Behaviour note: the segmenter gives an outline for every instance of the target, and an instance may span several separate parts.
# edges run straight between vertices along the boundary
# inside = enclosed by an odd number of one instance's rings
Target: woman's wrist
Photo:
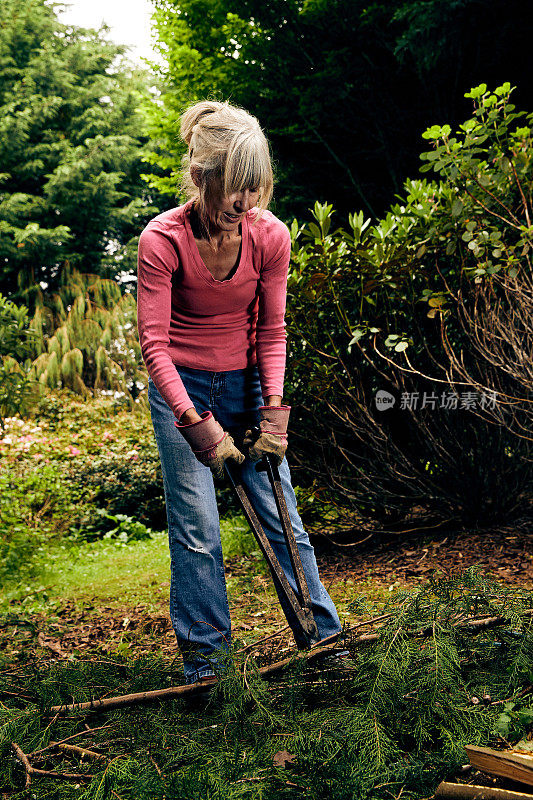
[[[179,425],[188,425],[202,420],[202,417],[199,415],[194,407],[191,407],[182,414],[179,419]]]
[[[265,398],[264,399],[265,406],[268,407],[272,406],[279,407],[282,405],[282,396],[273,395]]]

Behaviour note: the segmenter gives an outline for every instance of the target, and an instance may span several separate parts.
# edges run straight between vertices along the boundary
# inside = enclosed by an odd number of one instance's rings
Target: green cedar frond
[[[370,644],[347,642],[353,666],[343,682],[307,681],[308,666],[299,658],[275,681],[262,681],[252,658],[230,651],[220,656],[226,672],[207,698],[117,709],[99,717],[99,723],[112,726],[86,740],[101,746],[111,761],[105,765],[80,763],[77,767],[95,774],[90,784],[77,789],[44,781],[31,783],[36,798],[120,798],[124,800],[175,798],[282,800],[296,795],[294,783],[309,800],[389,800],[401,793],[406,800],[431,796],[438,782],[465,761],[464,744],[489,744],[496,739],[495,726],[507,700],[517,711],[531,709],[532,617],[532,593],[503,586],[474,570],[448,578],[435,577],[415,590],[397,593],[388,604],[391,617],[382,621],[378,639]],[[33,700],[22,703],[6,693],[0,712],[0,757],[5,759],[8,787],[21,787],[21,772],[10,755],[10,741],[17,741],[26,753],[81,730],[83,717],[58,718],[50,727],[50,717],[41,712],[60,702],[159,688],[177,683],[175,666],[152,654],[133,659],[115,654],[109,660],[24,663],[13,677],[0,671],[0,687],[8,692],[20,685]],[[513,620],[476,631],[456,625],[467,617],[479,616],[483,613]],[[273,756],[284,749],[295,756],[294,764],[284,769],[273,765]],[[56,753],[51,762],[54,767],[62,756]]]

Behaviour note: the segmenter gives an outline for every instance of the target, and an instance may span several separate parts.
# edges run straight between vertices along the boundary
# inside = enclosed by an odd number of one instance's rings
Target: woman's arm
[[[282,399],[286,356],[286,346],[285,315],[287,283],[291,244],[289,231],[284,224],[277,220],[276,230],[270,234],[267,244],[269,252],[262,267],[259,284],[259,300],[256,330],[256,349],[257,363],[261,384],[262,394],[266,405],[280,405]]]
[[[142,354],[149,373],[160,393],[179,420],[186,413],[190,422],[194,422],[199,418],[168,352],[171,311],[171,287],[172,275],[179,265],[175,248],[164,232],[156,227],[147,227],[141,234],[138,251],[138,273],[137,306],[138,328]]]

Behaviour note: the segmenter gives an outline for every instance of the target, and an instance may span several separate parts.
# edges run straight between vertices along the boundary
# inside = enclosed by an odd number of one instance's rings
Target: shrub
[[[29,322],[27,309],[20,307],[0,294],[0,425],[4,428],[4,419],[17,413],[26,413],[36,397],[36,387],[30,376],[30,362],[29,358],[32,348],[32,333]]]
[[[94,391],[106,391],[125,396],[131,403],[147,385],[146,373],[142,361],[136,323],[136,304],[134,296],[127,292],[123,294],[118,282],[73,270],[68,264],[62,269],[60,286],[56,295],[39,295],[32,323],[35,333],[33,372],[42,385],[52,388],[66,387],[78,394],[87,395]]]
[[[94,501],[104,508],[108,515],[125,515],[131,517],[158,530],[166,528],[166,520],[163,484],[159,458],[154,446],[149,442],[146,447],[141,448],[139,456],[136,461],[126,455],[114,454],[98,457],[88,457],[80,464],[72,465],[69,470],[70,477],[79,484],[91,489]]]
[[[0,583],[19,579],[38,571],[39,552],[46,545],[61,538],[82,511],[84,492],[66,481],[62,472],[56,465],[50,464],[28,469],[27,464],[9,466],[5,465],[0,473]]]
[[[125,544],[131,541],[138,541],[152,538],[152,531],[142,523],[124,514],[109,514],[103,509],[91,509],[82,516],[77,525],[70,528],[71,536],[80,541],[87,541],[91,542],[100,539],[114,539]]]
[[[483,87],[470,93],[476,103],[474,115],[452,137],[449,126],[436,126],[425,133],[437,146],[422,157],[441,174],[441,182],[407,181],[405,198],[374,226],[362,213],[349,216],[350,230],[331,229],[333,208],[316,203],[313,213],[315,221],[306,226],[292,225],[293,259],[289,283],[288,319],[290,335],[289,398],[295,406],[293,448],[309,479],[313,478],[383,525],[402,524],[408,517],[425,512],[440,521],[487,524],[525,513],[530,503],[532,476],[529,439],[514,434],[521,427],[526,431],[530,402],[529,355],[533,352],[532,318],[524,314],[514,319],[507,313],[515,295],[500,288],[520,280],[526,299],[531,279],[529,255],[531,209],[525,199],[531,195],[531,132],[509,101],[509,85],[490,93]],[[494,349],[478,346],[480,296],[510,333],[502,349],[508,356],[494,364]],[[386,391],[394,407],[386,412],[376,409],[377,391]],[[519,404],[504,404],[493,414],[491,393],[498,392],[503,400],[518,396]],[[461,304],[468,309],[477,308],[479,314],[461,319]],[[494,319],[485,315],[484,330],[494,329]],[[417,407],[410,406],[412,396],[420,401]]]

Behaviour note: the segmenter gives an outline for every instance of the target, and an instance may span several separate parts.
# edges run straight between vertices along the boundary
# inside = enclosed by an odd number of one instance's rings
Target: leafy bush
[[[86,457],[69,468],[69,476],[79,484],[91,489],[94,501],[106,509],[107,513],[113,515],[122,514],[130,516],[159,530],[166,526],[166,519],[163,483],[160,464],[155,444],[148,440],[145,446],[138,446],[140,452],[133,458],[125,454],[111,454],[102,456]]]
[[[81,395],[102,391],[113,392],[127,398],[131,404],[147,385],[147,378],[141,356],[137,330],[135,298],[130,292],[123,293],[116,281],[72,270],[68,264],[62,270],[57,294],[38,296],[32,323],[35,333],[33,373],[43,386],[54,388],[66,387]]]
[[[510,87],[506,85],[491,93],[483,86],[468,94],[476,101],[474,115],[452,137],[449,126],[432,127],[425,135],[436,142],[436,148],[422,157],[440,173],[441,182],[407,181],[405,197],[383,219],[372,225],[362,212],[349,216],[350,230],[332,229],[332,205],[314,205],[315,222],[302,226],[292,222],[293,260],[289,283],[288,315],[290,338],[288,397],[295,407],[293,449],[309,480],[315,479],[385,527],[401,524],[413,515],[428,514],[440,521],[489,524],[523,514],[529,508],[533,475],[528,438],[515,432],[526,431],[530,404],[530,367],[533,342],[531,314],[509,314],[518,295],[504,288],[512,281],[522,283],[522,306],[526,310],[531,274],[529,255],[532,214],[529,201],[532,185],[530,162],[533,152],[530,124],[520,127],[523,116],[509,102]],[[496,358],[494,346],[479,346],[480,320],[489,332],[497,322],[511,330]],[[389,394],[392,410],[378,411],[375,398],[379,389]],[[502,401],[494,413],[490,400],[495,391]],[[492,317],[482,315],[481,296]]]
[[[125,543],[143,540],[152,538],[152,531],[142,523],[124,514],[109,514],[103,509],[96,508],[90,510],[81,517],[77,525],[70,528],[70,532],[77,540],[90,542],[100,539],[116,539],[120,542]]]
[[[32,349],[32,332],[26,308],[20,307],[0,294],[0,424],[3,428],[5,418],[17,413],[24,413],[28,411],[36,397],[36,387],[30,376],[30,356]]]
[[[17,580],[38,570],[39,552],[52,541],[58,541],[67,531],[69,526],[78,515],[82,506],[84,494],[83,490],[68,483],[58,465],[43,464],[34,469],[25,465],[5,465],[0,473],[0,581]]]

